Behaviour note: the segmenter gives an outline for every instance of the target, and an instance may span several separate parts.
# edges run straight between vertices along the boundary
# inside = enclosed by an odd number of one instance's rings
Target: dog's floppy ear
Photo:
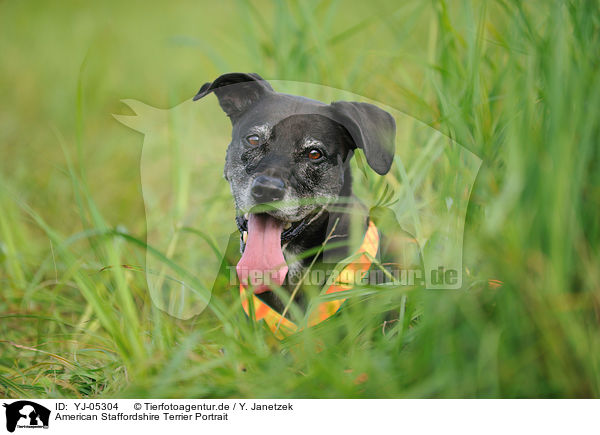
[[[371,104],[359,102],[352,102],[341,101],[330,103],[331,117],[346,128],[352,137],[357,147],[363,150],[369,166],[379,174],[384,175],[390,170],[394,155],[396,124],[394,118],[387,112]]]
[[[211,83],[205,83],[193,98],[194,102],[212,92],[216,94],[220,105],[224,112],[231,118],[236,117],[267,93],[274,91],[269,83],[255,73],[228,73],[221,76]]]

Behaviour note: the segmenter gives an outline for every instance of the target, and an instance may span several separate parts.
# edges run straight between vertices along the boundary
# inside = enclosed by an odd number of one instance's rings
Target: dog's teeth
[[[284,229],[286,230],[290,228],[291,228],[292,224],[289,222],[288,222],[284,225]]]
[[[249,215],[247,214],[249,213],[246,213],[243,215],[244,219],[248,220]]]
[[[247,241],[248,236],[248,232],[247,231],[243,231],[242,236],[243,242],[246,243]]]

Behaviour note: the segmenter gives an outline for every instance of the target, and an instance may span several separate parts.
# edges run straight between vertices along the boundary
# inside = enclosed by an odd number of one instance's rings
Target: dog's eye
[[[308,158],[311,160],[315,161],[321,159],[321,158],[323,155],[321,151],[317,149],[311,149],[308,154]]]
[[[258,146],[260,142],[260,139],[258,135],[251,135],[246,137],[246,141],[251,145],[254,146]]]

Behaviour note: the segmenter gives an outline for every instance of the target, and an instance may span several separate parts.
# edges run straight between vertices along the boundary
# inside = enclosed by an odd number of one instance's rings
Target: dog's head
[[[238,210],[246,214],[259,205],[278,201],[277,206],[267,212],[286,223],[295,223],[306,217],[324,201],[335,198],[341,194],[349,158],[357,147],[364,151],[368,164],[379,174],[387,173],[392,163],[394,148],[395,122],[390,114],[370,104],[354,102],[335,102],[329,105],[305,98],[278,93],[257,74],[231,73],[221,76],[211,83],[204,84],[193,100],[200,99],[211,92],[215,93],[223,110],[230,118],[233,126],[232,139],[228,149],[224,174],[231,186]]]
[[[232,141],[228,147],[224,175],[230,184],[238,212],[238,225],[242,231],[247,228],[249,239],[259,232],[262,238],[267,238],[287,240],[297,236],[314,215],[340,196],[348,196],[351,191],[348,162],[356,148],[362,149],[370,167],[381,175],[388,172],[393,161],[395,130],[395,121],[391,115],[371,104],[341,101],[328,104],[302,97],[275,92],[269,83],[256,74],[230,73],[221,76],[211,83],[204,84],[193,100],[199,99],[212,92],[216,94],[221,107],[232,122]],[[270,256],[264,251],[256,255]]]

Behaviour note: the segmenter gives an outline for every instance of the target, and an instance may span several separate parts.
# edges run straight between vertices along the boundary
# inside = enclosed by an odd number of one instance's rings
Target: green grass
[[[293,2],[169,3],[152,10],[144,3],[64,3],[52,8],[27,2],[5,1],[0,6],[0,93],[0,397],[600,397],[600,116],[600,9],[597,1],[415,1],[358,2],[323,1]],[[358,288],[338,317],[282,342],[246,319],[232,290],[214,294],[208,308],[192,319],[180,320],[164,313],[152,303],[143,271],[149,258],[174,270],[184,267],[163,249],[150,244],[153,221],[145,218],[140,167],[142,137],[113,119],[111,114],[133,114],[119,101],[129,97],[165,109],[189,99],[201,84],[229,71],[256,71],[267,79],[313,83],[358,94],[398,110],[401,162],[383,182],[370,174],[365,181],[357,175],[357,191],[368,204],[390,185],[399,193],[401,212],[427,235],[428,225],[415,219],[431,199],[451,190],[455,154],[447,151],[445,171],[428,179],[427,143],[435,128],[483,159],[468,204],[464,234],[464,289],[439,292],[410,286],[386,291]],[[200,183],[215,183],[205,211],[216,224],[204,239],[185,235],[185,246],[208,258],[213,255],[208,239],[235,229],[231,219],[218,219],[232,204],[219,173],[226,143],[210,141],[212,169]],[[186,208],[195,184],[186,185],[184,166],[173,166],[169,183],[180,189],[175,213]],[[381,318],[391,308],[399,308],[399,320],[382,329]],[[500,290],[487,287],[489,277],[504,281]],[[409,180],[420,180],[424,190],[417,196]],[[217,129],[227,128],[227,120],[214,117]],[[217,110],[213,96],[206,105]]]

